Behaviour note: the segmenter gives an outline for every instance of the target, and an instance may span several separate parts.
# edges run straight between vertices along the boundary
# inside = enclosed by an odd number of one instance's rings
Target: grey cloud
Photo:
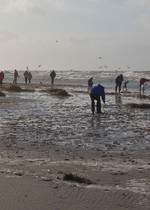
[[[144,14],[140,16],[136,19],[137,23],[141,25],[148,30],[150,30],[150,14]]]
[[[16,14],[31,15],[46,16],[46,14],[44,10],[39,7],[31,1],[27,0],[14,0],[16,1],[11,1],[7,3],[3,9],[3,13],[12,14]]]
[[[69,40],[73,43],[81,45],[82,43],[83,45],[86,44],[86,45],[90,43],[90,40],[86,37],[81,37],[77,36],[79,37],[73,37]]]
[[[4,42],[8,41],[17,40],[19,38],[17,34],[11,32],[5,31],[0,31],[0,41]]]

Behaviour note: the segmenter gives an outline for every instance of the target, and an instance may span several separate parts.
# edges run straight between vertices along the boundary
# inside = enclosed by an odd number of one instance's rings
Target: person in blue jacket
[[[90,91],[91,103],[91,110],[94,115],[95,109],[95,99],[97,102],[97,113],[102,113],[101,110],[101,104],[100,95],[105,105],[105,91],[103,86],[99,84],[98,85],[93,87]]]

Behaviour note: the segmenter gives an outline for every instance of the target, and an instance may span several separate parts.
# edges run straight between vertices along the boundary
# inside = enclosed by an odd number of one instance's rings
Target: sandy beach
[[[92,209],[121,210],[126,209],[130,210],[134,209],[139,210],[150,208],[150,163],[149,159],[150,155],[149,142],[149,110],[143,111],[142,115],[147,123],[143,126],[138,124],[141,118],[137,114],[142,110],[128,110],[128,108],[124,108],[123,103],[118,102],[112,105],[112,99],[108,97],[108,104],[103,108],[104,114],[101,116],[96,115],[92,116],[90,112],[90,101],[88,102],[85,87],[76,88],[71,86],[69,90],[73,96],[67,100],[59,98],[55,99],[44,94],[39,93],[39,90],[46,87],[43,85],[35,84],[27,87],[30,89],[34,88],[37,92],[29,93],[12,93],[5,91],[7,97],[1,97],[1,118],[0,149],[0,181],[1,185],[0,196],[0,209],[7,210],[13,209],[18,210],[50,210],[61,210]],[[82,178],[83,182],[68,180],[64,180],[64,174],[71,173]],[[129,126],[127,134],[122,135],[126,126]],[[146,143],[140,146],[143,139]],[[18,84],[23,88],[25,88],[24,84]],[[118,110],[120,110],[120,117],[118,117]],[[68,88],[64,84],[62,88]],[[96,140],[100,139],[101,144]],[[96,130],[99,126],[99,132]],[[72,89],[76,90],[73,93]],[[111,140],[108,143],[107,139]],[[81,103],[80,98],[83,99]]]

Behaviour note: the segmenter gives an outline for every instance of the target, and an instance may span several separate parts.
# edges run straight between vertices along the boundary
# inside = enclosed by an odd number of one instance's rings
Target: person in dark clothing
[[[17,79],[19,76],[17,70],[15,68],[14,73],[14,78],[13,83],[17,84],[15,83],[17,83]]]
[[[115,93],[117,93],[117,89],[119,88],[119,94],[120,94],[122,82],[123,80],[123,75],[122,74],[118,76],[117,77],[115,81],[116,84],[115,89]]]
[[[51,81],[52,86],[54,84],[54,80],[56,76],[56,72],[54,70],[50,73]]]
[[[24,73],[25,80],[25,84],[27,84],[28,78],[28,74],[29,74],[27,69]]]
[[[93,85],[93,78],[90,78],[88,81],[88,89],[91,89]]]
[[[101,102],[100,97],[101,97],[105,105],[105,91],[103,86],[99,84],[98,85],[93,87],[90,91],[91,105],[91,110],[94,115],[95,109],[95,99],[97,102],[97,113],[102,113],[101,110]]]

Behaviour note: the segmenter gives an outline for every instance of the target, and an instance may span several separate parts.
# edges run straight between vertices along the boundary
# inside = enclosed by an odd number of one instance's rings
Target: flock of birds
[[[109,67],[105,65],[106,66],[100,66],[99,69],[105,68],[106,69]],[[128,66],[125,67],[128,69],[130,69],[130,67]],[[122,67],[118,67],[119,71],[121,68]],[[102,59],[102,57],[99,57],[99,59]]]
[[[109,67],[105,65],[106,66],[100,66],[99,69],[105,68],[106,69]],[[39,68],[43,65],[39,64],[41,65],[38,65],[38,69]],[[26,66],[26,69],[29,70],[29,68],[30,67]],[[130,67],[128,66],[125,67],[128,69],[130,69]],[[122,67],[118,67],[118,70],[122,69],[120,68]],[[99,58],[100,59],[102,59],[101,55]],[[58,42],[58,40],[55,41]]]

